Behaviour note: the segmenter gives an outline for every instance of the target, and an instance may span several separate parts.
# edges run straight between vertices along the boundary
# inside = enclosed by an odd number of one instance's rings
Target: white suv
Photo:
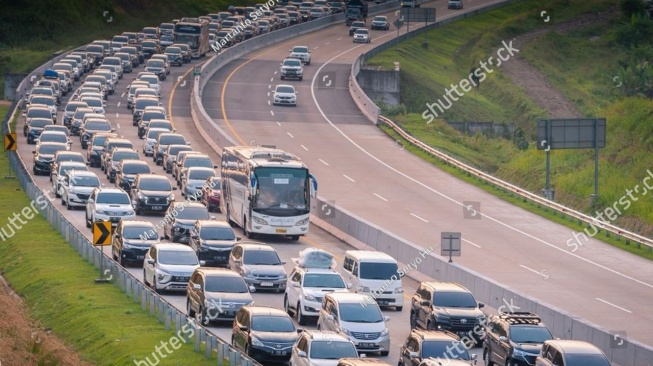
[[[186,291],[192,273],[204,263],[199,261],[194,250],[187,245],[172,243],[154,243],[150,248],[145,257],[143,272],[143,277],[145,284],[149,286],[156,292],[168,290],[182,291]]]
[[[119,221],[125,219],[134,219],[136,215],[131,203],[129,195],[121,189],[115,188],[96,187],[93,191],[88,199],[85,218],[87,228],[92,228],[93,223],[99,221],[110,221],[112,226],[116,226]]]
[[[302,252],[302,258],[292,260],[297,264],[288,278],[284,298],[284,308],[288,314],[295,313],[299,325],[306,325],[309,316],[315,318],[319,315],[320,308],[325,294],[335,292],[348,292],[353,284],[346,284],[342,276],[333,269],[335,266],[332,259],[332,255],[324,251],[312,249],[309,249]],[[317,261],[303,260],[309,256],[319,259]],[[319,260],[324,258],[324,262]]]
[[[290,51],[290,56],[288,57],[300,59],[305,65],[310,65],[311,61],[311,57],[309,48],[305,46],[294,46]]]
[[[365,355],[363,354],[359,355],[353,342],[346,337],[334,332],[326,332],[310,330],[304,330],[300,335],[291,352],[290,364],[293,366],[337,366],[340,358],[357,358]]]
[[[290,79],[297,79],[302,82],[303,78],[303,70],[302,61],[297,58],[286,58],[281,65],[280,76],[281,80]]]
[[[98,177],[93,171],[71,170],[66,173],[62,183],[61,204],[67,206],[67,210],[72,210],[76,207],[82,207],[87,205],[87,202],[90,195],[95,188],[100,187],[100,181]]]

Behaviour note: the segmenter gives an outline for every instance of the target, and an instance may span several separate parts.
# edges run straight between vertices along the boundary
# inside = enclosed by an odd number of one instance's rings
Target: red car
[[[214,211],[220,212],[221,186],[221,179],[218,177],[211,177],[207,179],[207,180],[202,190],[202,195],[201,202],[208,208],[209,212]]]

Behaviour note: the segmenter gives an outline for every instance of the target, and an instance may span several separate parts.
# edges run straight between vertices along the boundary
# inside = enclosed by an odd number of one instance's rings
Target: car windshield
[[[144,178],[141,178],[139,189],[143,190],[158,191],[171,191],[172,187],[170,182],[167,178],[163,179],[153,178],[148,179]]]
[[[251,322],[251,328],[253,331],[268,332],[296,332],[296,329],[292,321],[289,317],[262,315],[257,316],[253,316]]]
[[[181,54],[181,49],[177,47],[167,47],[165,53],[172,54]]]
[[[30,124],[31,127],[36,128],[44,128],[45,126],[52,125],[53,123],[51,119],[50,120],[44,119],[33,119]]]
[[[509,332],[511,340],[516,343],[532,343],[539,344],[544,343],[544,341],[552,339],[551,335],[547,328],[538,326],[514,325],[509,327]]]
[[[128,159],[138,160],[139,158],[138,153],[135,151],[119,151],[121,152],[116,152],[112,155],[111,160],[115,163],[119,162],[123,160],[130,160]]]
[[[134,108],[141,110],[148,106],[158,106],[158,100],[154,99],[139,99],[136,103],[136,107]]]
[[[66,146],[62,144],[50,144],[46,145],[41,145],[39,148],[38,153],[41,154],[48,154],[52,155],[58,151],[61,151],[66,150]]]
[[[188,175],[188,179],[193,180],[205,180],[209,178],[210,177],[215,175],[214,171],[201,169],[202,170],[191,170]]]
[[[78,176],[74,177],[74,184],[75,186],[86,187],[98,187],[100,186],[100,182],[98,178],[93,176]]]
[[[177,265],[198,265],[199,262],[195,253],[191,251],[160,250],[158,252],[158,260],[160,264]]]
[[[84,162],[84,156],[79,154],[80,153],[69,153],[71,154],[66,154],[58,155],[56,161],[59,162],[65,161],[70,162]]]
[[[248,293],[249,291],[248,286],[242,278],[237,277],[214,275],[212,276],[207,276],[205,286],[205,291],[208,292],[235,293]]]
[[[158,240],[158,234],[156,229],[153,225],[149,226],[131,226],[125,227],[122,234],[123,238],[128,239],[135,239],[154,240]]]
[[[104,146],[104,143],[107,138],[107,136],[98,136],[94,138],[92,146]]]
[[[142,42],[143,47],[146,48],[156,48],[156,42],[150,41],[144,41],[146,42]]]
[[[364,304],[358,302],[354,303],[341,303],[339,307],[341,321],[363,323],[378,323],[384,321],[382,314],[378,306],[367,306]]]
[[[206,220],[210,219],[208,211],[205,207],[185,207],[187,208],[177,210],[178,214],[176,218],[184,220]]]
[[[34,104],[40,104],[45,105],[52,106],[55,104],[53,99],[49,97],[35,97],[31,99],[31,103]]]
[[[275,251],[271,250],[246,250],[243,255],[243,264],[250,265],[282,265],[281,261],[278,255]]]
[[[120,193],[108,192],[106,193],[101,193],[97,195],[96,203],[101,204],[106,204],[129,205],[131,204],[129,196],[123,192]]]
[[[151,123],[149,127],[151,128],[155,128],[166,129],[167,131],[171,131],[172,127],[170,123],[164,122],[153,122],[155,123]]]
[[[201,167],[212,168],[213,166],[211,161],[210,158],[206,157],[199,157],[201,158],[193,157],[189,157],[185,159],[184,163],[184,167]],[[207,179],[209,177],[207,177],[203,179]]]
[[[190,147],[186,145],[183,145],[179,146],[173,146],[169,149],[168,154],[171,156],[176,156],[179,152],[184,151],[191,151],[191,147]]]
[[[477,304],[472,294],[467,292],[435,292],[434,295],[433,306],[440,307],[470,308],[476,308]]]
[[[329,341],[312,341],[310,348],[310,359],[322,359],[337,360],[343,358],[358,358],[358,354],[354,345],[349,342],[327,340]]]
[[[294,88],[290,86],[285,86],[283,87],[277,87],[276,90],[277,93],[290,93],[294,94],[295,92]]]
[[[88,167],[85,165],[78,165],[74,164],[76,165],[64,165],[60,166],[59,173],[60,176],[64,176],[68,171],[73,170],[77,170],[88,171]]]
[[[234,232],[231,228],[227,227],[203,227],[200,232],[200,238],[204,240],[221,240],[230,241],[235,240],[235,236]]]
[[[308,48],[306,47],[296,47],[294,48],[293,48],[292,52],[297,53],[308,53]]]
[[[152,96],[157,97],[157,93],[155,90],[148,88],[141,88],[135,92],[135,96],[137,97],[148,96]]]
[[[124,164],[123,167],[122,172],[125,174],[137,174],[150,173],[151,171],[148,164]]]
[[[286,60],[284,63],[285,67],[286,66],[298,67],[301,66],[301,61],[292,59],[293,60]]]
[[[75,102],[77,103],[71,103],[67,104],[66,108],[66,112],[72,112],[76,110],[77,108],[82,107],[88,107],[87,103],[81,103]]]
[[[87,103],[90,107],[102,107],[103,105],[102,100],[95,98],[85,98],[83,101]]]
[[[396,279],[398,276],[398,268],[396,263],[380,263],[362,262],[360,265],[360,279],[385,280],[390,280],[394,275]]]
[[[359,35],[367,35],[368,33],[367,29],[357,29],[355,33]]]
[[[169,136],[164,136],[160,138],[159,143],[161,145],[185,145],[186,143],[185,139],[183,136],[179,135],[167,135]]]
[[[162,68],[164,67],[164,63],[162,61],[156,60],[150,60],[152,61],[148,61],[147,66],[150,67],[155,67]]]
[[[372,21],[377,21],[382,22],[386,20],[386,18],[384,17],[377,17]]]
[[[52,115],[50,111],[45,109],[30,109],[27,114],[27,117],[30,118],[41,117],[48,118],[52,118]]]
[[[121,59],[116,57],[117,58],[105,58],[103,62],[104,65],[120,65],[122,64],[122,60]]]
[[[110,131],[111,127],[109,123],[105,122],[97,121],[98,122],[88,121],[85,127],[87,130],[102,131]]]
[[[363,28],[365,27],[365,23],[359,22],[355,22],[353,23],[352,24],[352,28]]]
[[[455,359],[470,360],[469,354],[464,343],[457,341],[424,341],[422,344],[422,353],[421,358],[426,359],[430,357],[437,358],[448,359],[452,358],[452,353]],[[452,348],[456,350],[456,352],[451,352]]]
[[[303,287],[319,288],[346,288],[345,284],[341,276],[337,274],[311,274],[309,273],[305,275],[304,280]]]
[[[167,41],[172,42],[173,40],[173,36],[167,35],[163,35],[162,37],[161,35],[160,41]],[[167,49],[166,50],[167,52]]]
[[[101,46],[94,45],[90,45],[86,47],[86,50],[93,53],[102,53],[104,52],[104,48]]]
[[[156,140],[159,135],[166,132],[165,130],[149,130],[148,133],[147,138],[150,139]]]
[[[166,117],[164,113],[157,111],[146,111],[148,112],[144,112],[143,117],[142,119],[145,121],[149,121],[155,119],[165,119]]]
[[[606,357],[600,354],[568,354],[565,358],[565,365],[582,366],[610,366],[611,364],[606,358]]]
[[[43,133],[39,139],[42,142],[53,142],[66,143],[68,142],[68,138],[64,134],[58,133]]]

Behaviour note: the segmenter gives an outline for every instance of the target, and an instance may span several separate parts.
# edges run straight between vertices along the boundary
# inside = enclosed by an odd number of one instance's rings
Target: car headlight
[[[370,288],[368,287],[362,286],[358,286],[357,289],[358,292],[364,292],[362,293],[369,292],[370,292]]]
[[[172,275],[167,272],[160,269],[157,269],[156,272],[156,276],[158,281],[161,282],[167,282],[171,280],[172,276]]]
[[[305,294],[304,297],[305,300],[309,301],[313,301],[314,302],[318,300],[315,297],[315,296],[309,294]]]
[[[254,346],[263,347],[264,345],[263,343],[256,338],[255,337],[251,337],[251,344]]]
[[[260,225],[268,225],[267,221],[266,221],[262,219],[257,217],[253,217],[254,222]]]
[[[404,291],[402,287],[399,287],[395,289],[394,292],[395,293],[403,293]]]
[[[139,200],[145,200],[148,198],[140,192],[138,192],[137,196]]]
[[[167,197],[167,201],[170,202],[174,201],[175,199],[174,193],[173,195],[172,193]]]
[[[434,317],[436,321],[441,322],[450,322],[450,318],[447,316],[446,316],[439,314],[435,314]]]
[[[98,210],[97,212],[102,215],[106,215],[110,216],[111,215],[110,211]]]
[[[181,231],[182,228],[178,226],[175,226],[174,228],[174,232],[178,232]]]
[[[305,219],[299,221],[294,225],[298,226],[302,226],[308,224],[309,220],[309,218],[305,218]]]
[[[345,335],[350,336],[351,336],[351,332],[348,330],[344,328],[341,328],[341,330]]]
[[[528,355],[527,353],[522,350],[516,349],[514,349],[512,355],[515,356],[520,357],[524,357]]]
[[[380,336],[383,337],[389,335],[389,330],[390,329],[386,328],[381,332]]]
[[[134,249],[137,247],[127,244],[128,243],[123,243],[123,249]]]
[[[252,275],[252,271],[248,269],[244,269],[243,272],[243,277],[247,277],[249,278],[253,277]]]

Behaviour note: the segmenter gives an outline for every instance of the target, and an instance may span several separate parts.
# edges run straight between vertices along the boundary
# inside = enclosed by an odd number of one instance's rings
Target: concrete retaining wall
[[[392,105],[400,105],[400,71],[396,70],[379,70],[362,68],[359,72],[356,79],[359,85],[372,100],[381,100],[385,103]]]

